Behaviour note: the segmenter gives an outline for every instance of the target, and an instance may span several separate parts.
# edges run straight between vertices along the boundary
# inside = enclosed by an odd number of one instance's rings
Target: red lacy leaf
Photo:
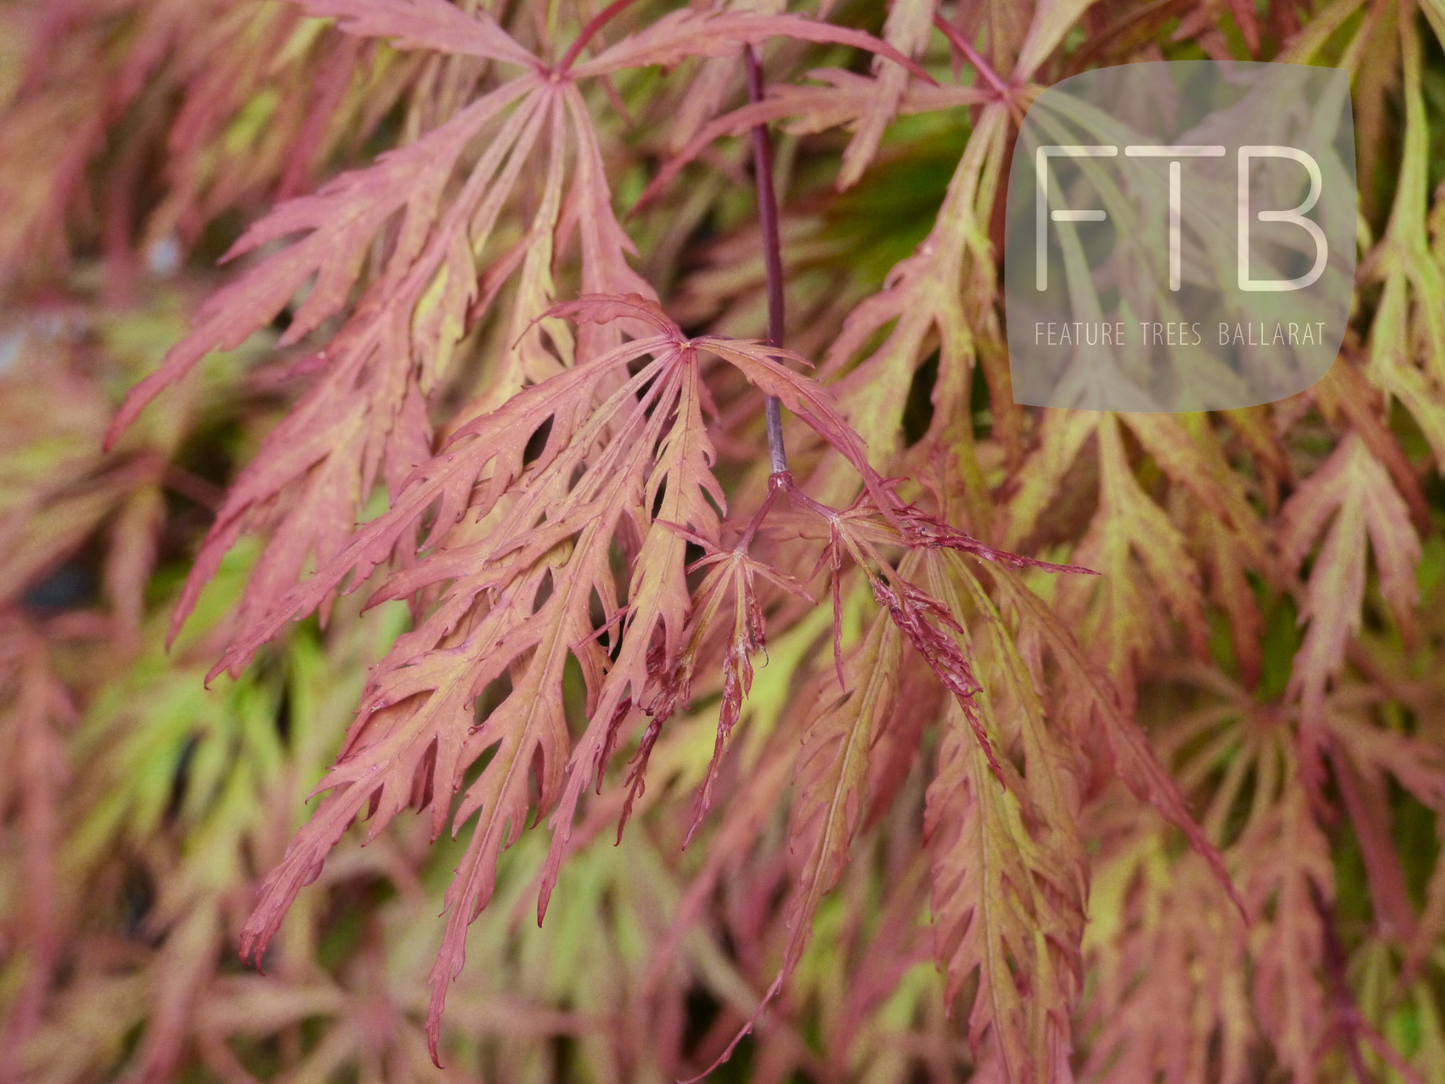
[[[999,570],[994,576],[1005,597],[1019,612],[1023,619],[1047,644],[1063,669],[1068,696],[1075,698],[1100,722],[1115,772],[1136,797],[1151,804],[1171,823],[1182,831],[1192,847],[1209,865],[1213,873],[1243,915],[1245,908],[1228,874],[1222,856],[1190,814],[1176,782],[1157,761],[1146,736],[1134,721],[1121,711],[1116,694],[1107,677],[1099,672],[1052,610],[1042,600],[1006,570]]]
[[[579,78],[650,65],[673,66],[692,56],[715,57],[729,54],[741,44],[759,45],[773,37],[786,37],[804,41],[847,45],[877,54],[901,66],[929,85],[935,82],[921,67],[890,45],[866,33],[790,14],[762,16],[747,12],[701,11],[686,8],[667,14],[643,30],[621,40],[590,60],[573,66],[572,74]]]
[[[1375,554],[1381,592],[1407,639],[1413,631],[1413,610],[1419,594],[1414,573],[1422,552],[1407,509],[1389,477],[1358,436],[1351,432],[1342,440],[1325,464],[1301,484],[1282,509],[1280,532],[1281,560],[1288,571],[1295,571],[1328,522],[1329,528],[1310,574],[1308,590],[1299,618],[1310,626],[1294,661],[1288,693],[1300,698],[1304,724],[1316,735],[1324,719],[1324,697],[1329,680],[1343,665],[1346,642],[1359,629],[1365,585],[1367,536]],[[1311,787],[1324,782],[1311,738],[1302,768]]]
[[[787,906],[788,937],[781,968],[750,1018],[702,1077],[727,1060],[795,970],[811,935],[813,918],[823,897],[836,885],[846,866],[849,848],[865,807],[868,753],[875,727],[885,721],[897,690],[897,671],[901,638],[893,623],[882,613],[875,618],[864,640],[842,664],[847,685],[838,682],[832,671],[826,671],[809,711],[794,780],[796,794],[789,832],[790,867],[796,888]]]
[[[428,49],[443,53],[462,54],[504,61],[532,68],[537,66],[536,58],[514,40],[484,11],[466,12],[445,0],[293,0],[314,17],[337,17],[340,29],[354,35],[392,39],[392,46],[401,49]]]

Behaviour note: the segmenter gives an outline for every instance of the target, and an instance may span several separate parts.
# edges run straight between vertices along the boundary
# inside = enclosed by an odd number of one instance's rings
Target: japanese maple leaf
[[[1006,1079],[1015,1083],[1069,1080],[1070,1016],[1082,982],[1081,944],[1086,886],[1083,848],[1077,832],[1080,766],[1046,723],[1042,701],[1028,668],[986,591],[956,551],[928,555],[929,586],[951,611],[978,610],[981,632],[969,638],[986,676],[976,696],[975,720],[957,700],[946,717],[937,771],[927,791],[924,834],[932,856],[935,958],[947,970],[946,1000],[951,1006],[970,976],[978,974],[978,985],[969,1017],[969,1038],[976,1055],[985,1033],[991,1033]],[[993,744],[1004,746],[1008,729],[1017,733],[1023,772],[1006,760],[1006,785],[983,743],[968,731],[979,727]]]
[[[296,345],[333,317],[345,320],[331,340],[298,369],[320,375],[295,409],[270,433],[231,490],[192,568],[172,625],[176,633],[227,552],[247,530],[270,534],[239,611],[243,631],[261,627],[310,562],[322,567],[336,555],[379,478],[394,497],[407,475],[435,449],[429,414],[458,342],[491,309],[507,280],[516,279],[505,357],[468,417],[493,409],[523,387],[557,371],[543,333],[557,345],[563,365],[616,347],[626,322],[593,324],[574,345],[564,322],[547,314],[555,299],[556,254],[574,228],[580,239],[582,292],[651,295],[651,289],[626,261],[635,250],[613,214],[597,136],[578,83],[635,67],[676,64],[690,56],[718,56],[780,35],[870,49],[931,82],[912,60],[864,32],[788,14],[675,11],[579,63],[578,42],[560,62],[533,55],[484,12],[468,12],[443,0],[297,0],[313,16],[335,18],[347,34],[390,39],[397,48],[476,57],[497,63],[507,78],[414,142],[382,154],[372,166],[343,174],[313,194],[283,203],[246,231],[224,259],[250,255],[291,237],[291,243],[257,261],[202,305],[191,332],[169,350],[160,367],[134,387],[107,432],[110,445],[154,398],[212,351],[232,349],[296,302],[295,313],[278,345]],[[489,243],[527,165],[542,159],[537,207],[522,237],[498,254]],[[363,275],[370,253],[385,252],[374,275]]]
[[[1312,1080],[1327,1023],[1326,1001],[1321,972],[1324,952],[1324,919],[1319,908],[1334,897],[1334,874],[1328,842],[1311,815],[1308,796],[1301,780],[1290,780],[1280,800],[1240,845],[1248,874],[1243,887],[1250,914],[1258,920],[1250,932],[1254,959],[1253,996],[1262,1029],[1270,1036],[1296,1081]]]
[[[1413,610],[1419,595],[1414,571],[1421,557],[1421,547],[1404,502],[1384,469],[1352,430],[1340,442],[1325,464],[1301,484],[1282,509],[1279,540],[1283,564],[1290,571],[1297,569],[1323,531],[1324,537],[1310,574],[1300,620],[1310,625],[1294,661],[1287,694],[1300,699],[1303,723],[1310,732],[1302,767],[1311,786],[1323,782],[1317,758],[1318,729],[1324,722],[1324,699],[1329,680],[1341,670],[1348,639],[1359,631],[1366,579],[1366,539],[1374,552],[1381,593],[1407,639],[1413,634]]]
[[[464,959],[466,927],[494,892],[497,856],[521,833],[532,802],[528,781],[536,764],[539,813],[552,812],[553,843],[542,881],[537,915],[545,911],[582,791],[603,770],[618,713],[656,687],[657,659],[679,657],[692,603],[685,577],[687,533],[716,546],[724,494],[710,471],[714,453],[704,423],[700,354],[718,355],[837,445],[876,489],[865,455],[820,386],[781,364],[791,354],[758,344],[684,335],[651,300],[634,297],[585,297],[551,311],[583,321],[629,321],[646,334],[518,392],[495,410],[471,421],[402,485],[389,511],[355,530],[334,559],[285,595],[272,614],[238,636],[217,668],[238,668],[287,621],[320,607],[335,590],[356,590],[401,545],[413,547],[418,562],[389,576],[374,598],[433,597],[429,612],[373,672],[358,715],[335,765],[317,787],[330,792],[269,878],[241,940],[246,954],[262,953],[295,893],[317,874],[325,857],[354,818],[370,810],[372,836],[404,808],[430,806],[433,836],[440,835],[468,768],[489,749],[493,755],[450,819],[454,833],[476,813],[480,818],[447,898],[447,930],[433,976],[429,1032],[435,1045],[446,990]],[[563,708],[563,674],[568,657],[578,660],[586,687],[589,724],[574,745]],[[484,689],[506,675],[512,691],[478,723],[473,705]],[[614,546],[630,555],[625,608],[620,608],[612,561]],[[613,654],[599,646],[598,634],[615,624]],[[532,435],[547,435],[535,460],[524,458]],[[603,626],[593,626],[593,599],[602,604]],[[740,653],[751,643],[745,616]]]

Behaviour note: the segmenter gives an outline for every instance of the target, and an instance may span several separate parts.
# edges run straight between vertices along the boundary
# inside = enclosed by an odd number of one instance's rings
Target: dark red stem
[[[751,542],[775,501],[778,492],[784,490],[793,493],[795,488],[790,474],[785,468],[782,472],[775,471],[770,475],[767,496],[754,515],[734,548],[738,552],[746,553]]]
[[[960,33],[956,28],[936,13],[933,19],[934,25],[946,36],[955,49],[961,52],[974,67],[1003,99],[1012,100],[1011,90]]]
[[[624,9],[632,4],[636,0],[616,0],[588,22],[563,57],[557,68],[558,73],[564,74],[568,71],[587,44],[607,23]]]
[[[766,124],[758,124],[752,130],[754,169],[764,250],[768,313],[768,342],[775,347],[782,347],[784,335],[784,293],[777,206],[773,183],[773,164],[770,138]],[[788,471],[782,433],[780,400],[769,395],[765,405],[771,473],[775,475]],[[755,48],[749,44],[745,50],[749,99],[753,104],[762,101],[764,96],[762,67]]]

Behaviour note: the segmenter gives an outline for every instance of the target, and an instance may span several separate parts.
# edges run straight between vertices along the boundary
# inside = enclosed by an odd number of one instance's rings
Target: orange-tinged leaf
[[[969,1021],[970,1046],[977,1051],[986,1030],[992,1030],[1009,1084],[1069,1081],[1069,1010],[1079,979],[1076,970],[1082,912],[1059,897],[1053,879],[1067,884],[1067,873],[1029,837],[1016,798],[995,779],[982,748],[964,729],[961,708],[951,704],[939,756],[939,771],[929,788],[926,830],[935,848],[933,905],[937,932],[937,955],[948,967],[948,1002],[955,1001],[966,979],[977,970],[980,979]]]
[[[1251,1053],[1259,1037],[1250,1007],[1245,924],[1219,898],[1206,864],[1191,854],[1171,861],[1166,836],[1146,820],[1142,825],[1133,810],[1120,810],[1131,831],[1095,862],[1090,895],[1091,922],[1084,942],[1093,981],[1084,1018],[1085,1028],[1098,1027],[1080,1078],[1096,1084],[1131,1084],[1139,1080],[1161,1080],[1166,1084],[1243,1084],[1250,1079]]]
[[[804,41],[847,45],[874,53],[902,67],[928,84],[935,81],[916,63],[889,44],[861,31],[813,20],[794,14],[762,15],[746,12],[706,11],[684,8],[663,16],[643,30],[620,40],[592,59],[574,66],[571,73],[578,78],[652,65],[672,66],[691,56],[716,57],[726,55],[742,44],[758,45],[772,37],[788,37]]]
[[[1033,534],[1042,516],[1056,497],[1060,486],[1087,441],[1097,433],[1098,417],[1087,411],[1048,408],[1043,410],[1039,444],[1020,473],[1018,488],[1009,501],[1004,546],[1017,547]]]
[[[1185,488],[1206,511],[1240,531],[1247,529],[1257,520],[1232,472],[1217,470],[1220,464],[1207,458],[1191,439],[1189,432],[1176,415],[1144,412],[1127,412],[1119,415],[1120,420],[1132,431],[1170,479]]]
[[[794,580],[748,557],[741,542],[732,551],[716,551],[695,562],[690,568],[713,566],[695,594],[696,603],[689,629],[688,644],[665,677],[666,686],[658,697],[669,702],[666,710],[672,711],[672,699],[686,699],[697,657],[724,600],[731,598],[733,621],[723,654],[723,683],[717,735],[713,756],[698,794],[696,812],[683,845],[689,845],[710,805],[713,787],[728,738],[740,718],[744,700],[751,691],[753,675],[752,655],[764,648],[766,627],[763,609],[758,600],[756,580],[759,576],[798,596],[812,601]],[[683,536],[706,547],[706,538],[681,530]]]
[[[1098,415],[1097,426],[1100,479],[1098,508],[1088,530],[1072,556],[1074,561],[1103,572],[1101,580],[1070,579],[1060,582],[1057,603],[1061,616],[1082,628],[1091,654],[1122,689],[1132,691],[1135,662],[1152,650],[1168,627],[1156,599],[1182,624],[1190,647],[1200,658],[1207,655],[1207,638],[1199,573],[1184,536],[1163,509],[1143,492],[1127,460],[1117,422],[1112,415]],[[1141,565],[1148,577],[1138,575]]]
[[[1159,763],[1137,723],[1120,709],[1118,694],[1107,677],[1098,670],[1054,612],[1013,574],[1001,569],[994,576],[1004,596],[1019,610],[1023,624],[1038,634],[1063,669],[1067,694],[1080,714],[1093,717],[1101,726],[1114,772],[1136,797],[1151,804],[1172,824],[1181,830],[1193,849],[1207,862],[1215,876],[1243,914],[1244,908],[1228,874],[1221,854],[1190,815],[1178,786]]]
[[[1313,820],[1305,788],[1296,779],[1254,833],[1239,843],[1246,870],[1242,891],[1253,923],[1250,939],[1254,959],[1253,1002],[1262,1028],[1273,1041],[1282,1060],[1298,1081],[1312,1080],[1327,1021],[1323,983],[1324,927],[1319,907],[1334,899],[1334,873],[1327,840]]]
[[[930,586],[958,612],[966,596],[982,618],[982,655],[988,677],[977,698],[978,722],[991,742],[1004,747],[1006,721],[1015,727],[1024,755],[1022,777],[1010,767],[1007,788],[988,761],[987,748],[962,730],[969,714],[961,702],[950,706],[940,747],[938,770],[926,793],[925,836],[933,856],[933,900],[936,958],[947,970],[946,1003],[953,1004],[967,979],[977,970],[978,986],[969,1019],[970,1046],[976,1051],[989,1033],[1005,1077],[1010,1082],[1069,1081],[1070,1024],[1083,977],[1080,947],[1084,918],[1084,853],[1076,832],[1079,803],[1076,768],[1046,724],[1036,688],[996,609],[959,556],[950,554],[929,560]]]
[[[865,808],[868,759],[874,729],[885,721],[896,693],[901,634],[886,614],[876,614],[864,639],[842,664],[843,685],[833,670],[825,669],[808,713],[794,776],[795,795],[789,831],[789,866],[794,887],[787,906],[788,937],[780,970],[750,1018],[708,1070],[727,1060],[798,966],[812,931],[812,922],[822,899],[838,882],[848,861],[848,850]]]
[[[369,810],[372,837],[405,808],[431,806],[432,835],[440,834],[468,768],[489,748],[496,751],[451,818],[453,832],[480,810],[471,843],[447,897],[447,929],[432,979],[428,1032],[435,1058],[443,1001],[464,957],[466,927],[494,892],[497,855],[518,838],[532,803],[528,779],[535,763],[538,815],[549,812],[553,838],[541,879],[537,916],[544,916],[584,788],[603,771],[619,724],[631,705],[648,706],[670,663],[677,671],[693,604],[685,581],[688,539],[716,548],[725,496],[710,470],[715,454],[704,424],[699,352],[718,354],[803,416],[859,464],[866,487],[885,493],[853,436],[818,385],[784,367],[772,347],[708,338],[689,340],[646,297],[589,296],[551,311],[590,321],[625,321],[645,335],[545,378],[459,428],[443,450],[414,469],[387,512],[355,530],[311,579],[289,591],[266,618],[244,626],[217,668],[238,667],[288,620],[321,607],[336,591],[357,589],[400,546],[413,548],[418,561],[391,574],[372,600],[426,596],[430,609],[371,674],[360,711],[335,765],[316,788],[331,791],[269,879],[242,939],[245,953],[261,954],[295,893],[314,876],[351,821]],[[857,818],[869,733],[858,730],[859,758],[848,758],[813,875],[808,915],[835,878]],[[752,566],[738,566],[743,590],[735,599],[731,700],[742,701],[748,653],[758,644],[760,616],[746,589]],[[590,722],[573,745],[563,709],[562,680],[569,655],[582,666]],[[482,691],[506,675],[512,688],[484,720],[475,721],[473,704]],[[631,551],[626,606],[620,607],[611,558],[614,544]],[[545,430],[546,438],[533,460],[524,457],[529,438]],[[598,635],[614,624],[612,653],[598,644]],[[604,624],[596,626],[592,600],[601,600]],[[427,536],[413,543],[424,520]]]
[[[908,72],[900,66],[875,62],[878,72],[877,85],[872,89],[866,109],[860,119],[851,142],[844,153],[837,185],[840,191],[856,183],[876,153],[883,131],[893,121],[908,80]],[[915,58],[921,54],[931,35],[933,18],[937,0],[898,0],[891,6],[883,29],[884,39],[902,54]]]
[[[1020,51],[1013,79],[1021,82],[1033,76],[1042,63],[1064,39],[1065,35],[1095,0],[1040,0],[1035,9],[1034,16]]]
[[[405,211],[398,247],[390,261],[392,285],[412,268],[437,215],[443,190],[467,144],[495,117],[537,85],[535,80],[525,77],[504,84],[410,146],[383,154],[371,169],[340,175],[315,194],[288,201],[246,231],[226,256],[231,259],[303,230],[307,235],[254,267],[212,296],[199,310],[194,329],[168,352],[160,367],[132,389],[107,431],[106,444],[111,446],[153,398],[211,351],[233,349],[275,317],[314,276],[315,280],[281,342],[296,342],[347,303],[374,237],[397,211]]]
[[[1300,485],[1281,511],[1280,544],[1283,566],[1293,573],[1324,531],[1324,539],[1311,571],[1300,619],[1310,625],[1295,659],[1288,692],[1299,699],[1306,726],[1323,726],[1325,688],[1342,667],[1347,639],[1359,630],[1365,589],[1367,537],[1374,552],[1381,591],[1405,636],[1411,635],[1414,607],[1418,597],[1415,570],[1422,552],[1407,507],[1395,489],[1387,471],[1376,461],[1360,438],[1351,431],[1341,441],[1324,465]],[[1308,758],[1304,765],[1308,780],[1318,784],[1317,766]]]
[[[880,470],[887,470],[897,452],[909,387],[927,355],[925,344],[936,333],[939,352],[939,374],[933,392],[933,427],[938,433],[968,408],[966,393],[977,356],[977,340],[987,323],[969,319],[960,294],[967,275],[992,284],[995,263],[984,228],[997,196],[998,169],[1005,147],[1009,121],[1006,107],[995,101],[983,107],[965,151],[956,167],[934,227],[912,255],[898,263],[889,274],[884,289],[852,309],[830,348],[823,368],[827,373],[842,371],[862,348],[887,328],[884,340],[838,382],[837,395]]]
[[[500,28],[486,11],[466,11],[443,0],[297,0],[308,13],[317,17],[336,17],[342,30],[355,35],[391,39],[394,47],[402,49],[428,49],[444,53],[471,55],[530,67],[536,62],[534,57]]]
[[[839,69],[817,69],[807,74],[824,85],[779,84],[769,87],[766,99],[739,107],[706,123],[672,154],[644,189],[633,208],[633,214],[656,198],[684,169],[719,138],[744,134],[759,124],[795,118],[783,128],[790,134],[803,135],[852,124],[867,111],[878,85],[878,79]],[[907,87],[894,107],[899,115],[923,113],[960,105],[980,104],[989,98],[986,92],[969,87],[919,85],[916,81]]]

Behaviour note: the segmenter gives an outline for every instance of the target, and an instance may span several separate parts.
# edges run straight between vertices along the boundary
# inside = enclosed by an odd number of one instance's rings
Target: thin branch
[[[773,183],[773,161],[769,134],[765,123],[752,127],[754,169],[764,250],[769,327],[768,340],[773,347],[782,347],[784,335],[784,293],[777,206]],[[766,418],[771,474],[785,473],[788,469],[782,433],[780,400],[770,395],[766,400]],[[764,95],[762,68],[755,48],[750,45],[745,49],[749,102],[761,102]]]
[[[615,0],[601,12],[595,16],[587,23],[561,60],[556,69],[558,73],[566,74],[590,40],[614,17],[636,0]]]
[[[1012,102],[1014,97],[1011,89],[952,24],[948,22],[936,13],[933,19],[934,26],[946,36],[953,47],[962,53],[965,57],[993,88],[1000,98]]]
[[[767,496],[747,525],[746,529],[734,548],[737,552],[746,553],[747,549],[775,501],[778,492],[782,490],[793,492],[794,488],[791,474],[785,468],[780,471],[774,469],[770,476]],[[781,435],[779,435],[779,447],[781,450]],[[775,397],[769,397],[775,403]]]

